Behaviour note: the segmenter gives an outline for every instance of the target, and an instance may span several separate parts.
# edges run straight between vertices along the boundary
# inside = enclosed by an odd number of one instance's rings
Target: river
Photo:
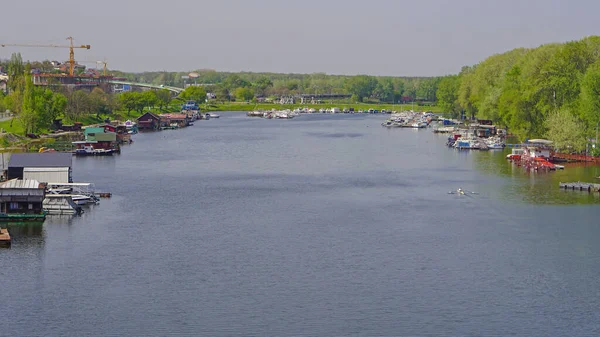
[[[456,151],[445,147],[445,136],[424,130],[382,128],[383,115],[308,115],[289,120],[250,119],[239,113],[220,113],[222,118],[199,122],[186,129],[141,134],[116,157],[74,158],[74,180],[91,183],[114,195],[75,218],[50,217],[42,226],[9,226],[14,238],[12,248],[0,250],[0,336],[513,336],[600,336],[600,246],[600,196],[576,191],[560,191],[558,181],[591,180],[600,174],[600,167],[568,166],[564,171],[530,174],[504,160],[505,153]],[[461,196],[447,193],[460,187],[478,193]]]

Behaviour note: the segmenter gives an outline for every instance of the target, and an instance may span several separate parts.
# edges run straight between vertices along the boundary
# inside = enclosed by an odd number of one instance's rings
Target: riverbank
[[[281,110],[283,109],[310,108],[317,110],[334,108],[336,107],[342,110],[352,108],[356,111],[362,111],[372,109],[394,111],[413,110],[418,111],[430,111],[436,113],[441,113],[441,108],[437,106],[412,104],[390,104],[368,103],[350,103],[336,102],[320,104],[287,104],[265,103],[237,102],[229,102],[220,104],[205,104],[200,106],[201,111],[207,112],[220,111],[245,112],[255,110],[270,110],[274,109]],[[25,136],[25,132],[22,123],[16,118],[0,121],[0,128],[3,132],[0,136],[0,151],[4,152],[17,150],[22,151],[26,151],[30,148],[34,150],[45,145],[54,134],[49,129],[43,130],[38,134],[41,138],[29,138]],[[145,113],[150,112],[157,114],[179,112],[181,104],[173,104],[162,109],[156,108],[140,111],[131,110],[133,111],[120,110],[110,114],[89,114],[75,121],[80,122],[85,126],[94,125],[103,123],[106,119],[126,121],[127,120],[135,120]],[[67,124],[74,121],[66,121]]]

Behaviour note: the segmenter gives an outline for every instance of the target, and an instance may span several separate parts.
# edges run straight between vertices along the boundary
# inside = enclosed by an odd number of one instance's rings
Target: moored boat
[[[74,150],[73,153],[74,155],[83,156],[111,156],[116,151],[113,149],[97,149],[92,146],[82,146],[84,147]]]

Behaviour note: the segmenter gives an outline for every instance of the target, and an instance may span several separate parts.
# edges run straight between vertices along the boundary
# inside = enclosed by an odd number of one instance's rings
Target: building
[[[68,183],[72,183],[72,153],[49,152],[47,153],[16,153],[12,154],[8,164],[6,175],[8,180],[15,179],[33,179],[41,182]]]
[[[177,125],[177,127],[183,127],[188,126],[190,122],[190,117],[186,114],[182,114],[172,113],[170,114],[161,114],[160,116],[161,126],[172,126]]]
[[[98,150],[112,150],[118,152],[120,152],[120,146],[117,139],[117,133],[109,130],[115,130],[114,126],[108,125],[100,127],[88,127],[84,129],[84,134],[85,140],[81,141],[76,141],[72,142],[76,149],[77,150],[85,149]],[[112,155],[112,151],[110,152]]]
[[[137,121],[138,129],[141,130],[156,130],[160,128],[160,122],[161,118],[153,113],[148,112],[138,118]]]
[[[0,184],[0,212],[6,214],[40,214],[43,210],[43,201],[45,197],[45,189],[46,185],[41,183],[36,180],[30,179],[18,180],[20,179],[12,179]]]
[[[111,145],[116,142],[116,132],[109,131],[108,132],[109,128],[101,127],[87,127],[84,131],[85,140],[89,142],[93,142],[104,143],[104,145]],[[109,148],[111,147],[106,147]]]

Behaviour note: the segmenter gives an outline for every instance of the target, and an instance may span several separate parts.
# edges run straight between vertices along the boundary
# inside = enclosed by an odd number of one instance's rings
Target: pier
[[[0,229],[0,246],[10,246],[11,244],[11,238],[9,233],[7,229]]]
[[[587,163],[600,164],[600,157],[596,157],[587,155],[577,154],[570,154],[554,153],[552,157],[560,159],[569,162],[583,162]]]
[[[569,190],[575,190],[593,192],[600,192],[600,184],[581,182],[570,182],[566,183],[560,182],[558,186],[562,189]]]

